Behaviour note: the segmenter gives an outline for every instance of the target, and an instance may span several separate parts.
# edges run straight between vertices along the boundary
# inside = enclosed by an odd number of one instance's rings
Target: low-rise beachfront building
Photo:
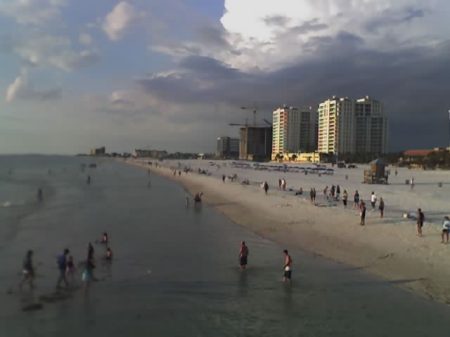
[[[138,158],[151,158],[160,159],[165,158],[168,154],[168,152],[164,150],[141,149],[140,149],[135,149],[132,154],[133,157]]]
[[[335,154],[354,153],[355,149],[354,132],[355,127],[354,122],[354,101],[348,98],[339,98],[333,95],[333,97],[321,103],[320,104],[318,110],[318,153]]]
[[[309,163],[319,163],[321,160],[321,155],[320,153],[316,151],[317,152],[310,152],[286,153],[272,154],[272,161],[285,162]]]
[[[90,155],[93,156],[104,156],[106,153],[106,149],[105,147],[101,147],[99,148],[94,148],[90,150]]]

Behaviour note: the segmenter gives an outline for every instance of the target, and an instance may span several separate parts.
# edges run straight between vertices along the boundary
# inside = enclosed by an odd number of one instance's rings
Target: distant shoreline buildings
[[[357,99],[333,96],[319,104],[317,110],[311,108],[300,108],[290,107],[285,105],[274,110],[272,114],[272,127],[246,126],[240,128],[239,153],[239,159],[246,160],[284,160],[317,162],[324,158],[334,161],[347,157],[360,155],[377,157],[387,153],[388,135],[388,117],[381,102],[368,96]],[[217,157],[228,157],[230,150],[229,141],[230,137],[218,137]]]

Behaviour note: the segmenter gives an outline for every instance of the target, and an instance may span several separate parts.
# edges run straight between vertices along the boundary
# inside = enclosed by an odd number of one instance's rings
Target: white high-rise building
[[[291,153],[308,152],[315,149],[314,112],[310,109],[301,109],[284,106],[273,111],[273,127],[272,150],[272,155],[287,153]]]
[[[387,145],[387,117],[384,112],[383,104],[379,101],[366,96],[366,97],[356,100],[355,105],[355,153],[362,153],[381,154],[386,153]]]
[[[333,97],[320,104],[318,110],[318,153],[331,153],[335,154],[354,153],[355,149],[354,132],[355,128],[354,121],[354,111],[355,105],[352,99],[346,98],[339,98],[333,95]]]

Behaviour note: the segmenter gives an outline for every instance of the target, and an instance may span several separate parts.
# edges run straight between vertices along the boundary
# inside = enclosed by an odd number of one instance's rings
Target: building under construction
[[[239,160],[266,161],[271,159],[272,145],[272,126],[245,126],[240,128]]]

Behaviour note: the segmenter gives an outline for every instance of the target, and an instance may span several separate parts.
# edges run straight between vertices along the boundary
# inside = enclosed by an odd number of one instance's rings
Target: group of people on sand
[[[287,249],[284,249],[283,252],[284,256],[283,273],[283,282],[287,283],[291,283],[292,273],[292,265],[293,261]],[[247,268],[249,252],[249,249],[244,240],[243,242],[242,240],[239,252],[239,263],[241,270],[245,270]]]
[[[57,260],[58,276],[56,284],[56,289],[61,289],[62,284],[67,288],[75,283],[75,278],[76,268],[73,257],[70,253],[69,249],[65,248],[61,254],[57,256]],[[83,268],[81,279],[84,284],[85,291],[88,288],[91,282],[97,280],[94,276],[94,270],[96,266],[94,255],[94,248],[91,242],[89,242],[86,260],[80,264]],[[34,289],[35,270],[33,260],[34,250],[28,250],[24,259],[22,267],[22,279],[19,284],[19,290],[22,290],[24,284],[28,283],[31,290]],[[113,255],[112,250],[109,245],[109,237],[107,232],[104,232],[101,239],[97,242],[105,245],[106,248],[104,258],[105,261],[112,261]]]
[[[441,237],[441,243],[449,244],[450,222],[450,217],[448,216],[444,216],[444,218],[442,222]],[[415,216],[416,218],[417,232],[417,236],[419,237],[423,237],[423,233],[422,229],[424,225],[425,221],[425,216],[421,208],[418,208]]]

